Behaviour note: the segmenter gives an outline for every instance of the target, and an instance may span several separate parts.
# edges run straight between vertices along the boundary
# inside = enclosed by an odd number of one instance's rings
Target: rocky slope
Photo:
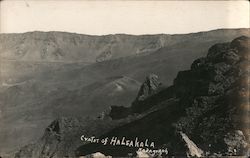
[[[120,121],[118,126],[113,123],[109,124],[114,128],[104,128],[108,130],[100,130],[103,126],[95,126],[100,120],[91,124],[94,130],[89,132],[82,130],[82,134],[98,135],[98,138],[113,137],[120,139],[124,138],[132,140],[138,138],[142,140],[148,139],[156,144],[153,149],[167,148],[169,152],[168,155],[183,156],[188,153],[191,156],[241,156],[249,154],[250,145],[249,130],[249,79],[249,63],[250,37],[242,36],[229,43],[221,43],[213,45],[208,51],[207,56],[195,60],[191,66],[191,70],[180,71],[174,81],[173,85],[167,88],[161,87],[156,75],[150,75],[142,85],[137,97],[130,107],[114,110],[108,111],[98,119],[106,119],[112,122]],[[109,144],[105,145],[94,143],[81,144],[77,149],[72,149],[77,156],[100,152],[105,155],[120,156],[128,156],[128,153],[136,155],[137,147],[127,147],[122,145],[114,146]],[[45,132],[45,136],[40,140],[46,140],[28,149],[22,148],[16,155],[16,157],[33,157],[29,155],[35,151],[39,145],[46,146],[50,145],[52,140],[52,144],[59,141],[53,139],[78,138],[71,135],[66,137],[53,129],[58,129],[57,125],[59,121],[54,121]],[[38,156],[45,157],[45,153],[56,158],[62,149],[60,147],[54,150],[55,156],[50,152],[40,152],[43,150],[38,150]],[[126,115],[118,118],[113,116],[117,113],[120,115],[126,113]],[[77,123],[77,127],[88,122],[84,121],[81,123]],[[48,146],[47,151],[55,148]],[[60,142],[67,144],[67,139]],[[141,101],[140,96],[146,96]],[[71,127],[71,123],[64,123]],[[54,138],[47,140],[44,137]],[[66,156],[66,153],[59,156]],[[154,89],[153,93],[149,90]],[[79,130],[79,127],[73,129]],[[86,130],[86,126],[82,128]]]

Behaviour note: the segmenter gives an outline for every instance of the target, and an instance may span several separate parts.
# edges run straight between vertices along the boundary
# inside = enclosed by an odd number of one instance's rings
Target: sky
[[[105,0],[101,1],[59,0],[2,0],[0,3],[0,33],[20,33],[34,31],[61,31],[79,33],[83,34],[98,35],[113,34],[122,33],[139,35],[142,34],[176,34],[187,33],[211,30],[221,28],[249,28],[249,1],[114,1],[116,0],[110,1]]]

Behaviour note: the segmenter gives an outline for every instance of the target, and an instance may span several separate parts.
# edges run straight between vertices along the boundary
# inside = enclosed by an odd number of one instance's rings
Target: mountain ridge
[[[249,29],[249,28],[245,27],[247,28],[242,27],[244,28],[222,28],[206,30],[196,32],[180,33],[172,33],[174,34],[168,33],[164,33],[148,34],[135,34],[119,33],[99,35],[94,35],[82,33],[73,32],[63,31],[30,31],[19,33],[0,33],[1,36],[1,34],[4,35],[9,35],[14,34],[12,35],[18,34],[35,33],[35,32],[42,33],[56,33],[54,32],[60,33],[64,33],[80,35],[93,36],[105,36],[118,35],[141,36],[147,35],[145,36],[152,35],[182,35],[195,34],[209,32],[213,31],[230,30],[234,30]]]
[[[241,34],[249,33],[249,28],[245,28],[241,29],[225,29],[213,30],[205,32],[182,34],[178,34],[170,35],[172,34],[140,35],[119,34],[96,36],[92,35],[78,34],[62,32],[37,32],[39,31],[13,34],[0,34],[0,52],[1,60],[8,59],[23,61],[22,60],[28,61],[33,59],[35,61],[51,61],[81,62],[92,63],[97,62],[144,53],[149,53],[157,50],[163,47],[170,46],[181,41],[186,41],[192,38],[200,38],[208,36],[218,36],[217,34],[228,36],[233,33],[242,32]],[[98,58],[103,56],[103,59],[99,60]]]

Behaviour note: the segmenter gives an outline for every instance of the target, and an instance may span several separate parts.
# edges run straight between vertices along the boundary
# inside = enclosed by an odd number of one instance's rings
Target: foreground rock
[[[185,133],[181,132],[180,133],[180,134],[182,138],[186,144],[187,150],[187,156],[190,157],[202,157],[203,155],[203,151],[197,147],[195,143],[189,139],[187,135]]]
[[[176,124],[176,128],[181,131],[186,131],[186,133],[194,138],[194,141],[198,143],[198,146],[211,153],[228,153],[230,146],[234,146],[236,152],[232,155],[242,155],[246,154],[247,147],[244,143],[243,138],[247,136],[249,128],[247,124],[249,121],[249,108],[243,106],[248,106],[248,102],[249,94],[245,88],[250,85],[247,81],[249,74],[249,60],[246,56],[246,51],[249,50],[249,38],[243,36],[232,41],[231,43],[217,44],[211,47],[206,58],[197,59],[191,66],[191,70],[183,71],[178,74],[174,84],[177,96],[181,98],[180,106],[185,106],[186,116],[181,117],[179,121]],[[231,134],[229,139],[227,134],[242,130],[241,134]]]

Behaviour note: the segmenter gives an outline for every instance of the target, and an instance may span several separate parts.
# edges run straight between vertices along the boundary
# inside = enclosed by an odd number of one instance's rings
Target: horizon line
[[[6,35],[21,34],[36,33],[34,32],[45,33],[61,33],[74,34],[78,35],[95,36],[110,36],[119,35],[142,36],[146,36],[146,35],[150,36],[157,35],[181,35],[190,34],[201,33],[214,31],[223,30],[235,30],[246,29],[250,29],[250,27],[241,27],[239,28],[221,28],[205,30],[201,30],[196,32],[176,33],[152,33],[138,34],[120,33],[101,34],[88,34],[76,32],[64,31],[59,31],[61,30],[55,31],[57,30],[51,31],[53,30],[49,31],[37,30],[32,31],[20,32],[2,33],[0,31],[0,35]],[[249,33],[250,35],[250,32]]]

